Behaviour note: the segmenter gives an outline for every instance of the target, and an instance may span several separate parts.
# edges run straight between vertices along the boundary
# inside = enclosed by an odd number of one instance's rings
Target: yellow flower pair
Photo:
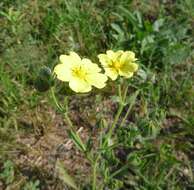
[[[138,70],[138,65],[134,62],[137,60],[134,53],[130,51],[115,51],[109,50],[104,54],[99,54],[98,57],[100,62],[105,70],[105,74],[101,73],[101,68],[90,60],[85,58],[81,59],[77,53],[71,51],[69,55],[60,55],[60,61],[61,63],[55,66],[54,71],[58,79],[62,81],[69,82],[69,87],[74,91],[78,93],[85,93],[91,91],[93,86],[100,89],[106,86],[106,83],[108,79],[107,76],[113,80],[117,80],[116,79],[119,75],[128,78],[132,77],[134,72]]]

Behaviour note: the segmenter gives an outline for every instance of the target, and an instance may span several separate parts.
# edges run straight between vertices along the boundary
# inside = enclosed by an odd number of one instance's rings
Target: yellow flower
[[[54,72],[59,80],[69,82],[69,87],[74,91],[78,93],[83,93],[88,92],[92,90],[92,86],[94,86],[101,89],[101,88],[105,87],[107,79],[107,76],[101,73],[101,69],[99,68],[97,64],[92,63],[91,60],[85,58],[81,59],[78,54],[74,52],[70,52],[70,55],[62,55],[60,56],[60,60],[61,64],[56,65],[54,69]]]
[[[136,60],[134,52],[130,51],[125,51],[125,52],[121,50],[115,52],[111,50],[106,51],[106,54],[99,54],[98,56],[99,60],[104,68],[105,72],[105,74],[113,80],[116,80],[118,76],[119,75],[128,78],[132,77],[134,72],[137,71],[138,67],[138,66],[135,62]]]

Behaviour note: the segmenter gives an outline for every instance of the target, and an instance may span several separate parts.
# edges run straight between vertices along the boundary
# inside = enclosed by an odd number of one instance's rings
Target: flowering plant
[[[61,81],[69,84],[70,89],[76,93],[88,93],[94,88],[100,89],[105,88],[108,84],[108,77],[113,81],[119,78],[119,76],[126,78],[131,78],[138,69],[137,58],[136,60],[134,52],[130,51],[121,51],[123,50],[115,51],[109,50],[104,54],[98,54],[100,65],[93,63],[90,59],[86,58],[81,58],[76,52],[71,52],[67,55],[62,55],[59,57],[60,63],[55,66],[53,72],[54,79],[57,79]],[[113,132],[119,120],[124,107],[128,104],[127,101],[128,85],[123,89],[119,83],[118,89],[119,105],[118,110],[114,118],[114,120],[110,126],[107,125],[104,119],[101,120],[100,127],[102,129],[106,129],[106,133],[102,132],[100,141],[101,141],[99,149],[100,151],[96,153],[89,148],[87,144],[84,143],[71,120],[69,116],[69,108],[68,98],[69,97],[65,96],[64,104],[61,104],[56,96],[54,87],[51,88],[51,93],[55,104],[58,109],[64,116],[67,126],[68,133],[70,138],[79,150],[85,155],[86,159],[90,162],[92,169],[92,189],[95,190],[97,186],[97,177],[99,174],[98,165],[102,157],[103,152],[109,150],[114,143],[112,139]],[[129,106],[125,114],[120,123],[120,127],[122,127],[129,113],[131,106]],[[45,81],[45,77],[51,80],[51,74],[47,69],[43,78],[41,78],[44,83]],[[71,187],[76,188],[76,185],[71,183],[68,183]],[[39,82],[37,86],[40,87]],[[137,96],[137,93],[134,95]]]

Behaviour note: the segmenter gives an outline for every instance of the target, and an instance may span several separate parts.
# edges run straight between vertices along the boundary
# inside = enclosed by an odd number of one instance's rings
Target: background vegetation
[[[63,178],[56,171],[56,164],[59,160],[65,169],[73,178],[81,189],[89,189],[90,168],[82,156],[68,140],[63,119],[55,108],[49,93],[39,93],[34,88],[34,82],[42,66],[47,66],[52,69],[58,62],[58,56],[73,50],[96,61],[96,55],[109,49],[134,50],[139,60],[140,70],[134,78],[127,81],[129,88],[129,104],[131,110],[123,127],[117,127],[113,135],[117,142],[112,149],[104,154],[104,161],[98,166],[102,177],[98,179],[104,189],[162,190],[166,189],[173,190],[194,189],[194,70],[193,64],[194,60],[193,50],[194,44],[194,0],[186,0],[96,0],[0,0],[0,7],[0,189],[16,189],[33,190],[42,189],[46,190],[69,189],[63,182]],[[72,94],[72,98],[70,110],[72,119],[77,126],[83,139],[90,139],[94,148],[98,138],[99,118],[104,117],[110,124],[117,109],[117,99],[114,84],[110,84],[109,88],[93,94],[78,96]],[[66,93],[66,87],[59,85],[58,95],[62,100]]]

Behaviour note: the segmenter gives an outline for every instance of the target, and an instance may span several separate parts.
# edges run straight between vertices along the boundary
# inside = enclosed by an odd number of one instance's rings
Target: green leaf
[[[63,164],[58,160],[57,159],[56,166],[56,171],[58,174],[59,179],[61,180],[66,184],[74,189],[75,189],[77,190],[78,188],[74,181],[74,179],[69,175],[65,169]]]
[[[87,151],[86,150],[86,147],[85,146],[77,133],[72,130],[69,130],[68,132],[69,136],[76,146],[77,148],[83,152]]]

